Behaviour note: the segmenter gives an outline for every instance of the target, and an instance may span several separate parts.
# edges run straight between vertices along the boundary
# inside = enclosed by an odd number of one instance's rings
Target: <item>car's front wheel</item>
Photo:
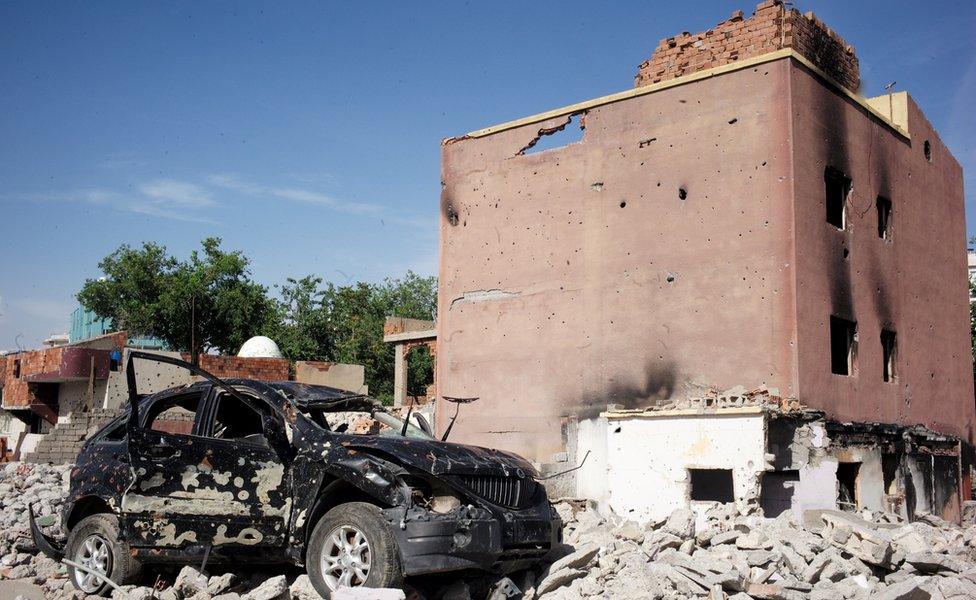
[[[306,565],[309,577],[316,590],[325,598],[330,598],[332,592],[341,587],[361,587],[384,588],[399,586],[403,579],[396,542],[389,523],[383,518],[377,506],[360,502],[351,502],[334,507],[321,518],[313,530],[309,542]]]
[[[140,565],[131,556],[127,545],[120,540],[118,519],[115,515],[100,513],[86,517],[76,524],[69,534],[66,546],[66,558],[84,567],[84,570],[68,566],[69,575],[75,588],[89,595],[109,596],[112,591],[111,585],[106,582],[106,578],[119,585],[131,584],[139,575]]]

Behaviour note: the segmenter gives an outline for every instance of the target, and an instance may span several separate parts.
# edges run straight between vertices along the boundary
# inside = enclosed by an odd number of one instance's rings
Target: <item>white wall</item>
[[[627,519],[643,522],[666,517],[677,507],[691,506],[688,468],[732,469],[735,500],[741,511],[757,499],[759,475],[765,468],[766,438],[765,417],[760,411],[752,409],[730,409],[712,414],[699,414],[689,411],[655,412],[616,418],[609,416],[607,427],[607,453],[606,458],[607,504],[615,513]],[[709,504],[692,508],[704,509],[714,504]]]

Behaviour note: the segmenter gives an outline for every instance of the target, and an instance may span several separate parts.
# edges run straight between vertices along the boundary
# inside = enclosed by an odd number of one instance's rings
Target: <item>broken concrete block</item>
[[[576,568],[568,567],[560,570],[551,572],[541,581],[536,589],[536,594],[540,597],[547,593],[570,583],[576,579],[583,577],[587,574],[586,571]]]
[[[693,536],[695,532],[695,517],[694,512],[686,508],[678,508],[673,511],[665,524],[663,529],[667,532],[684,539]]]
[[[755,550],[747,553],[746,558],[747,563],[751,566],[755,566],[764,567],[775,561],[779,560],[779,555],[773,552],[765,550]]]
[[[754,598],[769,600],[806,600],[806,594],[785,587],[780,585],[765,583],[757,583],[747,582],[746,585],[745,593]]]
[[[213,596],[218,595],[223,593],[231,587],[237,580],[236,574],[232,573],[225,573],[218,576],[211,576],[208,581],[206,590]]]
[[[935,573],[944,572],[959,573],[967,570],[970,566],[963,561],[947,555],[930,552],[917,552],[906,555],[905,560],[922,573]]]
[[[710,544],[714,546],[724,544],[731,544],[735,542],[737,538],[744,534],[740,531],[734,529],[729,531],[716,534],[710,540]]]
[[[290,587],[289,592],[291,600],[319,600],[320,596],[313,586],[307,574],[303,574],[296,578]]]
[[[757,530],[741,535],[735,539],[735,544],[737,548],[745,550],[767,550],[772,548],[772,543],[765,534]]]
[[[929,600],[932,594],[921,587],[928,578],[916,576],[893,585],[888,586],[876,594],[877,600]]]
[[[590,562],[600,551],[600,547],[596,545],[589,545],[581,547],[570,554],[556,561],[549,567],[548,572],[553,573],[565,569],[581,569],[586,567]]]
[[[642,550],[647,557],[653,560],[658,553],[669,548],[679,548],[683,540],[679,537],[667,532],[662,529],[654,532],[646,537],[641,547]]]
[[[243,600],[288,600],[289,595],[287,582],[285,576],[281,575],[267,579],[259,586],[250,591],[243,596]],[[342,588],[333,594],[333,600],[354,600],[354,599],[336,595]],[[356,600],[365,600],[365,597],[355,599]],[[401,594],[400,599],[404,597]],[[366,589],[364,588],[355,588],[358,589]],[[377,598],[374,600],[381,600]]]
[[[618,528],[616,533],[620,538],[633,541],[639,544],[642,542],[646,534],[646,530],[639,524],[633,521],[626,521]]]
[[[682,543],[678,548],[679,552],[689,555],[691,555],[694,550],[695,546],[695,538],[689,538]]]
[[[181,569],[172,587],[178,591],[185,597],[189,597],[195,595],[201,591],[208,591],[208,578],[193,567],[186,566]]]

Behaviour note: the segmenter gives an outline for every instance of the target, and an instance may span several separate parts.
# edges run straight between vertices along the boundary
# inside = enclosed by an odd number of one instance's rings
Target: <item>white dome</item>
[[[277,344],[270,338],[263,336],[256,336],[249,339],[243,344],[238,353],[238,357],[261,358],[282,358],[283,356]]]

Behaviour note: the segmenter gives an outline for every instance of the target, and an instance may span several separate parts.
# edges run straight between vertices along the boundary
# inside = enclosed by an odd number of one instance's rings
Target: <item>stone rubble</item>
[[[891,514],[858,514],[835,511],[807,511],[801,524],[788,512],[774,519],[735,514],[729,505],[716,505],[702,516],[681,507],[665,519],[645,525],[601,515],[582,502],[560,502],[555,506],[564,522],[564,545],[552,551],[546,562],[533,569],[502,575],[448,574],[409,581],[404,590],[345,590],[335,598],[405,598],[415,600],[536,600],[632,599],[785,600],[803,599],[956,600],[976,597],[976,525],[970,520],[961,527],[927,514],[908,524]],[[35,585],[52,600],[88,600],[69,583],[65,567],[37,553],[29,539],[27,505],[33,503],[43,525],[55,532],[70,467],[10,463],[0,466],[0,597],[6,579]],[[140,586],[125,586],[111,596],[118,600],[312,600],[318,597],[307,576],[295,570],[200,573],[195,567],[150,571]],[[965,514],[976,514],[967,502]],[[149,587],[158,575],[160,586]]]

